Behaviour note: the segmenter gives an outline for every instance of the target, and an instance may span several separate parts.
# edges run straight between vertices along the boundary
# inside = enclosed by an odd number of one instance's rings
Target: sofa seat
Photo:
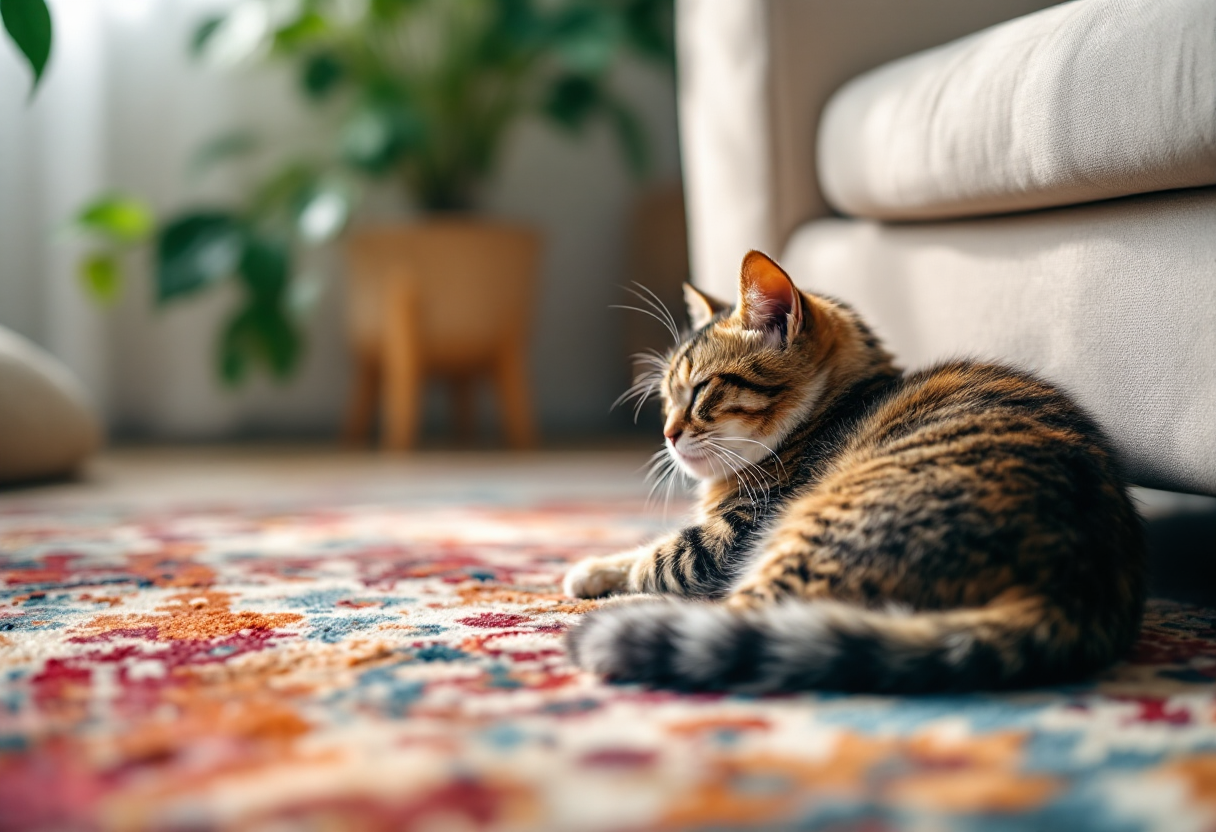
[[[1037,370],[1073,393],[1100,420],[1122,454],[1131,478],[1140,484],[1216,495],[1216,187],[1148,195],[998,218],[896,225],[870,221],[824,219],[808,223],[795,233],[783,254],[783,265],[808,289],[845,299],[868,319],[908,369],[961,355],[998,360]]]
[[[1216,1],[1202,0],[1077,0],[1006,22],[945,45],[883,65],[848,82],[832,97],[820,121],[818,151],[819,183],[829,203],[848,215],[889,220],[919,220],[989,214],[1082,203],[1140,193],[1216,184]]]

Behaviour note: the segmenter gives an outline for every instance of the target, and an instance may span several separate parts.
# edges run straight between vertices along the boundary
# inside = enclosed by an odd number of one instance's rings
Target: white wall
[[[235,394],[220,387],[212,371],[213,337],[232,295],[225,290],[160,311],[153,310],[145,263],[136,263],[132,281],[117,306],[102,310],[82,299],[71,270],[79,245],[51,239],[51,232],[83,199],[111,186],[148,196],[163,212],[240,193],[239,183],[217,179],[191,184],[185,174],[186,160],[202,140],[226,128],[252,123],[285,142],[309,139],[312,120],[299,109],[289,78],[269,72],[221,74],[189,63],[183,45],[206,0],[51,0],[59,37],[43,87],[32,104],[26,104],[26,74],[6,42],[0,50],[0,322],[44,345],[80,373],[118,431],[176,438],[203,438],[253,433],[333,431],[346,396],[347,368],[342,326],[341,262],[334,252],[322,253],[316,264],[333,278],[309,328],[310,348],[300,375],[285,388],[260,380]],[[544,229],[548,243],[533,360],[539,415],[549,433],[596,433],[612,424],[606,410],[624,383],[619,344],[619,314],[606,308],[620,298],[627,213],[636,188],[606,130],[596,129],[574,142],[535,122],[515,133],[487,202],[493,212],[531,221]],[[641,110],[654,141],[657,180],[678,176],[673,81],[649,66],[625,65],[620,74],[621,86]],[[371,200],[370,212],[383,214],[395,199],[383,191]]]

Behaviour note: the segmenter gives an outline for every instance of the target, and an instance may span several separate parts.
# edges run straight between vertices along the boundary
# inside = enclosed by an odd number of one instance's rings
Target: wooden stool
[[[349,265],[349,324],[355,360],[355,376],[344,433],[347,442],[366,443],[378,401],[382,418],[382,448],[403,451],[415,444],[420,423],[423,381],[430,375],[445,376],[452,384],[456,428],[463,439],[471,437],[475,423],[475,382],[486,375],[493,379],[508,442],[514,448],[533,447],[536,441],[527,371],[527,352],[540,246],[538,233],[525,227],[488,221],[442,220],[363,229],[352,232],[347,249]]]

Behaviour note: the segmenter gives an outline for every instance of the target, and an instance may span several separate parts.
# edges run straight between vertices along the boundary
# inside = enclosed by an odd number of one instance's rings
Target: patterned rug
[[[631,500],[592,504],[295,506],[53,510],[26,502],[0,506],[0,829],[101,829],[641,830],[645,829],[962,830],[1216,830],[1216,611],[1155,602],[1133,658],[1090,685],[1006,695],[879,697],[805,695],[774,698],[691,696],[604,685],[573,670],[563,654],[562,630],[591,605],[561,598],[554,585],[570,560],[635,544],[663,523]]]

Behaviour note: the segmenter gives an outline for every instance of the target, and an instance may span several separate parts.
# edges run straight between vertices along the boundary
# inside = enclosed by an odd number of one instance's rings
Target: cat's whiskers
[[[625,287],[635,295],[645,301],[649,306],[662,314],[673,329],[678,333],[680,328],[675,317],[670,310],[653,290],[638,281],[632,281],[633,285],[647,294],[649,298],[641,294],[636,290]],[[677,336],[676,341],[679,342],[680,338]]]
[[[768,481],[770,474],[759,463],[749,460],[730,449],[719,445],[718,447],[741,460],[745,465],[746,471],[755,472],[751,475],[762,481],[761,487],[767,496],[771,486]],[[780,473],[780,480],[789,479],[783,462],[778,454],[765,444],[756,440],[740,437],[733,437],[714,434],[712,438],[721,441],[741,441],[759,445],[775,460]],[[777,472],[775,470],[771,476],[775,476]]]
[[[636,405],[633,409],[634,413],[634,423],[636,424],[643,406],[657,391],[663,379],[664,364],[663,369],[657,368],[638,375],[632,384],[610,405],[610,411],[623,404],[636,400]]]
[[[668,367],[668,357],[651,348],[631,356],[635,363],[649,366],[649,370],[637,376],[632,385],[613,402],[610,410],[634,400],[634,424],[640,417],[640,413],[645,404],[659,389]],[[609,307],[639,312],[652,318],[664,326],[677,346],[681,341],[680,328],[674,316],[662,301],[651,289],[635,281],[634,287],[621,286],[645,304],[646,308],[624,304],[614,304]]]
[[[722,436],[721,435],[713,437],[722,441],[733,441],[746,442],[759,445],[775,460],[781,472],[782,478],[787,478],[788,474],[781,458],[771,447],[760,441],[742,437]],[[758,465],[757,462],[752,464]]]
[[[613,404],[613,408],[636,397],[636,405],[634,409],[634,424],[639,420],[640,413],[646,402],[658,392],[668,368],[669,359],[654,349],[649,349],[631,356],[636,364],[649,365],[650,369],[637,375],[632,386]]]
[[[711,448],[714,452],[719,454],[723,460],[729,463],[738,483],[748,493],[751,500],[757,503],[761,502],[759,494],[763,494],[763,503],[767,507],[769,503],[770,486],[765,477],[763,469],[741,455],[706,438],[704,441],[707,448]],[[739,460],[743,465],[737,465],[730,461],[732,457]]]
[[[663,467],[672,463],[672,461],[665,447],[661,447],[659,450],[652,454],[647,463],[643,466],[646,470],[645,481],[649,481],[656,476],[657,471]]]
[[[665,518],[667,516],[676,483],[678,477],[688,475],[672,459],[670,469],[670,474],[667,478],[667,482],[664,495],[663,512]]]
[[[661,376],[656,372],[650,372],[637,377],[632,385],[623,392],[613,403],[610,409],[614,409],[620,405],[640,396],[642,403],[653,395],[661,381]]]
[[[647,481],[652,481],[646,500],[647,509],[651,507],[657,490],[664,487],[663,515],[666,519],[676,475],[682,472],[665,446],[652,455],[650,462],[645,466],[649,469],[646,477]]]
[[[634,409],[634,424],[636,424],[640,415],[641,410],[645,404],[654,394],[661,383],[661,377],[656,376],[647,387],[646,390],[639,398]]]
[[[646,315],[650,316],[664,326],[672,335],[674,341],[679,343],[679,332],[665,319],[651,310],[625,304],[612,304],[608,308],[617,309],[621,309],[639,312]]]
[[[728,474],[734,475],[738,486],[742,489],[747,488],[739,479],[737,470],[731,466],[728,460],[718,455],[714,448],[705,448],[711,453],[707,460],[710,466],[711,472],[717,475],[715,466],[715,462],[721,462],[723,469],[722,476],[724,480]]]
[[[645,478],[648,482],[654,472],[654,470],[663,460],[669,458],[665,446],[664,446],[650,456],[646,463],[638,470],[646,470]]]
[[[745,467],[741,467],[735,464],[728,454],[732,454],[729,450],[717,445],[708,439],[703,439],[704,446],[710,453],[721,461],[734,474],[738,487],[745,492],[753,503],[761,503],[760,491],[763,495],[763,501],[766,507],[768,504],[768,489],[746,466],[752,466],[750,462],[736,454],[733,454],[745,463]]]
[[[621,287],[635,296],[649,308],[645,308],[624,304],[613,304],[608,308],[624,309],[638,312],[650,316],[664,326],[673,338],[673,342],[678,345],[681,341],[680,328],[675,318],[671,312],[651,289],[635,281],[634,285],[645,292],[645,294],[637,289],[627,286]]]
[[[649,365],[654,372],[665,373],[668,367],[669,361],[669,357],[659,352],[656,349],[650,348],[634,354],[630,357],[635,363]]]
[[[661,458],[651,463],[645,480],[652,482],[646,498],[646,504],[648,508],[652,505],[656,490],[669,479],[673,472],[673,466],[670,459]]]

